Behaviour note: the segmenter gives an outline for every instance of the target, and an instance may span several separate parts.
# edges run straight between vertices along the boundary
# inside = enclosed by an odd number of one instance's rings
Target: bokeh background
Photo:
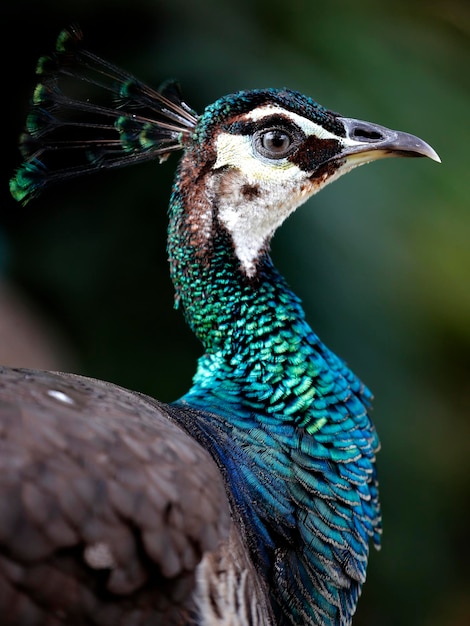
[[[3,157],[0,211],[0,361],[12,365],[71,370],[107,380],[171,401],[189,386],[201,348],[185,326],[180,311],[174,312],[165,252],[166,211],[176,159],[136,166],[59,185],[23,209],[9,197],[7,182],[20,160],[17,144],[27,110],[37,57],[52,50],[58,31],[76,21],[82,26],[88,47],[155,86],[168,77],[179,77],[188,101],[197,111],[220,96],[239,89],[271,86],[296,88],[342,114],[413,132],[431,143],[443,159],[440,166],[428,160],[387,160],[357,170],[323,191],[289,219],[273,241],[274,258],[304,302],[312,326],[329,346],[342,355],[376,394],[374,417],[382,442],[379,464],[384,522],[383,550],[371,555],[369,574],[354,626],[462,626],[470,624],[469,534],[470,530],[470,218],[469,203],[470,5],[464,0],[345,1],[215,0],[194,3],[187,0],[21,0],[1,3],[2,46],[9,40],[2,56]]]

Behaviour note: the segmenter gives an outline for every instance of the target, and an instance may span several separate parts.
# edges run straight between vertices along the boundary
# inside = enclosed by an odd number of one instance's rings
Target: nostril
[[[383,139],[383,135],[379,131],[368,128],[358,126],[354,128],[350,134],[350,137],[363,141],[369,141],[373,142],[375,141],[379,141]]]

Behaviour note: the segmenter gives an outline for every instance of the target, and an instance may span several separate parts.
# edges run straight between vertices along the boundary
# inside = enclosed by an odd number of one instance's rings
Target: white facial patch
[[[238,135],[220,134],[217,143],[218,156],[215,168],[231,164],[231,169],[222,170],[217,182],[218,212],[219,219],[231,235],[237,256],[246,274],[251,277],[255,272],[257,258],[278,227],[290,214],[314,192],[308,180],[308,174],[286,159],[273,162],[264,161],[254,155],[250,137]]]
[[[213,190],[218,199],[219,219],[231,235],[236,253],[243,269],[248,276],[253,276],[256,270],[256,261],[275,231],[294,210],[325,185],[361,163],[361,159],[346,161],[335,173],[325,174],[314,180],[310,180],[310,172],[306,172],[287,158],[275,159],[268,159],[256,152],[251,135],[221,133],[217,136],[215,145],[217,157],[213,169],[221,169],[219,177],[214,182],[219,188]],[[255,109],[244,116],[245,121],[258,121],[277,114],[288,119],[295,124],[308,136],[313,135],[319,139],[339,141],[345,147],[360,145],[360,141],[339,137],[312,121],[277,106],[265,105]]]
[[[284,181],[305,176],[304,172],[286,158],[275,160],[264,159],[254,152],[252,144],[252,138],[248,135],[239,135],[227,133],[220,133],[217,138],[216,143],[217,159],[213,168],[216,169],[226,166],[235,167],[254,180],[267,182],[270,181],[278,183]]]

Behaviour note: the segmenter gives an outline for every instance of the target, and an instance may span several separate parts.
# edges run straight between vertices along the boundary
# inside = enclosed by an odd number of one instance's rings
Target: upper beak
[[[376,124],[350,118],[338,117],[346,129],[346,136],[341,156],[362,162],[370,161],[389,156],[416,157],[428,157],[438,163],[442,162],[435,150],[428,144],[416,136],[400,131],[392,130]]]

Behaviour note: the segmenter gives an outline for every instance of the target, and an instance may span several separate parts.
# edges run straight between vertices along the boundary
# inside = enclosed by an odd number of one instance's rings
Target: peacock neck
[[[318,372],[312,372],[310,354],[317,339],[306,322],[299,299],[292,293],[286,282],[273,265],[267,251],[259,258],[256,274],[252,277],[246,277],[234,252],[229,235],[219,225],[210,208],[198,198],[200,212],[194,215],[194,205],[187,211],[187,199],[177,181],[171,202],[169,242],[168,246],[172,278],[175,286],[177,303],[182,305],[187,322],[204,347],[205,351],[195,376],[193,394],[198,390],[204,394],[204,405],[208,404],[208,395],[223,394],[220,403],[227,407],[227,398],[231,397],[239,403],[234,409],[239,414],[243,407],[287,415],[297,413],[300,406],[306,407],[308,398],[313,397],[313,379]],[[279,388],[278,402],[266,399]],[[303,390],[298,382],[306,378]]]
[[[234,358],[242,349],[251,360],[257,357],[266,359],[275,334],[281,330],[305,318],[298,298],[293,294],[267,254],[260,261],[256,276],[248,279],[241,270],[230,248],[230,244],[223,232],[213,236],[210,249],[206,249],[204,258],[190,246],[185,247],[177,244],[178,254],[185,253],[184,265],[178,267],[173,256],[174,282],[176,289],[176,302],[182,305],[187,322],[204,347],[206,354],[222,354],[227,358]]]

